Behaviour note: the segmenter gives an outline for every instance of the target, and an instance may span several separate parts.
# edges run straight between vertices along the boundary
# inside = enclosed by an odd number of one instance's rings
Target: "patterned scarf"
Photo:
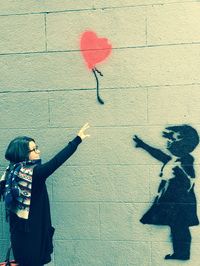
[[[23,219],[28,219],[29,215],[31,199],[32,181],[33,169],[37,164],[41,164],[41,160],[27,161],[9,165],[6,170],[2,176],[0,180],[0,199],[2,195],[5,202],[5,206],[8,213],[10,211],[15,213],[19,217]]]

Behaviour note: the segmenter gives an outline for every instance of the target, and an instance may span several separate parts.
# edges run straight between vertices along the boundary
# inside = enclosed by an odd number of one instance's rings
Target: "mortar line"
[[[172,5],[176,4],[180,4],[180,2],[176,1],[172,2],[164,3],[153,3],[153,2],[149,4],[139,4],[123,6],[115,6],[95,7],[93,2],[93,6],[89,8],[75,9],[62,10],[58,10],[48,11],[49,10],[42,11],[28,12],[20,13],[0,14],[0,17],[11,16],[19,16],[28,15],[41,14],[48,13],[46,14],[51,14],[75,12],[95,11],[103,10],[107,10],[112,9],[110,10],[116,9],[135,8],[142,7],[155,6]],[[198,0],[187,2],[189,1],[182,1],[181,4],[192,3],[198,3]]]
[[[129,46],[113,47],[112,50],[118,50],[137,49],[146,49],[162,47],[164,48],[176,46],[199,46],[200,44],[200,42],[182,42],[178,43],[172,43],[154,44],[145,45]],[[18,52],[14,52],[0,53],[0,56],[4,56],[21,55],[41,55],[39,54],[47,55],[51,54],[68,53],[80,53],[81,50],[79,49],[71,49],[69,50],[50,50],[46,52],[42,51],[36,51]],[[108,50],[106,49],[88,49],[86,50],[83,51],[89,51]]]
[[[184,87],[191,86],[199,86],[200,84],[200,82],[195,82],[197,83],[188,83],[166,84],[162,84],[156,85],[158,84],[152,85],[140,85],[132,86],[108,87],[102,87],[101,90],[120,90],[127,89],[134,90],[140,88],[146,89],[146,88],[150,89],[154,89],[164,87],[181,87],[186,86]],[[9,90],[5,91],[0,91],[0,94],[5,94],[12,93],[10,94],[19,93],[40,93],[63,92],[82,91],[94,91],[97,89],[93,88],[75,88],[71,89],[67,88],[66,89],[62,88],[58,89],[45,89],[31,90],[33,89],[27,90],[17,90],[13,91]]]

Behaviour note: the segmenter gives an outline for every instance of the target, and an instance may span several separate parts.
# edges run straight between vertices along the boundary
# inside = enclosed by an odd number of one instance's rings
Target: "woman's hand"
[[[135,147],[138,148],[142,148],[144,143],[136,134],[133,138],[133,140],[136,144]]]
[[[89,124],[90,123],[86,123],[79,131],[77,135],[83,140],[84,139],[87,137],[90,137],[90,135],[85,133],[86,130],[90,127]]]

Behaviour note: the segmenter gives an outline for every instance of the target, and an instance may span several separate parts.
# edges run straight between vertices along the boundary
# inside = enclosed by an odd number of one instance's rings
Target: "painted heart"
[[[101,62],[107,58],[110,55],[112,48],[111,44],[109,44],[107,39],[105,38],[98,38],[96,34],[97,33],[95,33],[91,31],[86,31],[82,34],[80,42],[80,49],[82,53],[84,59],[87,65],[90,70],[95,68],[96,64]]]

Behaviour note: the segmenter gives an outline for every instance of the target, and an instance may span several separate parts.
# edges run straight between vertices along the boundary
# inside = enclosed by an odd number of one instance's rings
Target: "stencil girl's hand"
[[[136,145],[134,146],[137,148],[142,148],[144,146],[144,142],[139,138],[136,136],[138,135],[134,135],[133,140],[134,141]]]

